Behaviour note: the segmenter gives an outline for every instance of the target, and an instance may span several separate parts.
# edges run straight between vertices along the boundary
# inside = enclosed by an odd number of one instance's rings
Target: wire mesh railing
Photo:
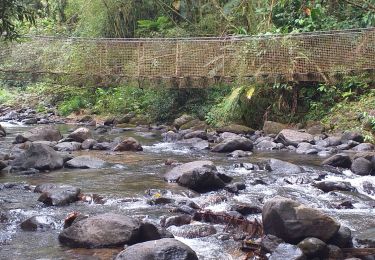
[[[105,79],[109,82],[123,78],[136,79],[167,79],[202,78],[231,79],[241,77],[269,78],[284,81],[302,80],[306,81],[327,80],[328,75],[367,71],[375,69],[375,28],[295,34],[235,37],[142,39],[102,39],[47,37],[26,37],[17,42],[1,42],[0,47],[0,78],[22,76],[36,78],[40,74],[42,79],[53,77],[56,80],[80,78],[94,78],[98,81]]]

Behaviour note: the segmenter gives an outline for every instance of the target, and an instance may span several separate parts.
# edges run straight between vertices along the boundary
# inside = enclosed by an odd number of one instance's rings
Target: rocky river
[[[261,132],[237,124],[214,130],[202,129],[202,123],[186,116],[177,119],[173,126],[139,126],[96,121],[89,117],[73,122],[49,115],[41,116],[31,109],[20,111],[7,110],[3,113],[0,134],[0,202],[0,259],[211,259],[374,259],[374,253],[353,253],[352,248],[375,248],[375,157],[374,146],[366,142],[360,134],[352,132],[330,135],[316,125],[303,129],[288,129],[276,122],[267,122]]]

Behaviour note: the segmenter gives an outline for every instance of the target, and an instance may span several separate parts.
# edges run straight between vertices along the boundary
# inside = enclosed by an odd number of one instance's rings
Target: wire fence
[[[326,80],[332,75],[368,71],[372,71],[375,67],[375,28],[280,35],[209,38],[106,39],[78,38],[44,37],[26,37],[17,42],[4,42],[0,44],[0,78],[24,77],[37,80],[44,80],[48,78],[58,82],[64,79],[94,79],[94,81],[109,83],[123,78],[134,79],[192,79],[196,78],[217,79],[233,79],[241,77],[266,78],[283,81],[317,81]]]

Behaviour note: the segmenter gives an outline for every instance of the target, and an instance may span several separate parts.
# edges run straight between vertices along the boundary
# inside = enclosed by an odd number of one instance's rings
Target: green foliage
[[[6,104],[11,101],[11,99],[15,98],[14,97],[14,94],[9,91],[8,89],[1,87],[0,88],[0,105],[2,104]]]
[[[26,1],[14,0],[2,0],[0,4],[0,39],[3,38],[12,40],[19,37],[18,28],[18,23],[27,22],[32,23],[30,24],[35,24],[35,16],[33,11],[24,2]]]

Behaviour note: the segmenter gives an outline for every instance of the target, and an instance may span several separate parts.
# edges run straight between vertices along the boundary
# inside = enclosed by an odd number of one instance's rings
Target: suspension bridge
[[[197,80],[231,81],[239,77],[283,82],[296,81],[326,81],[333,76],[374,71],[375,65],[375,28],[305,33],[294,33],[286,35],[271,35],[232,37],[176,38],[118,39],[68,38],[35,36],[25,37],[16,42],[0,42],[0,80],[47,81],[58,83],[107,85],[120,83],[124,80],[169,80],[179,82],[179,86],[192,87]]]

